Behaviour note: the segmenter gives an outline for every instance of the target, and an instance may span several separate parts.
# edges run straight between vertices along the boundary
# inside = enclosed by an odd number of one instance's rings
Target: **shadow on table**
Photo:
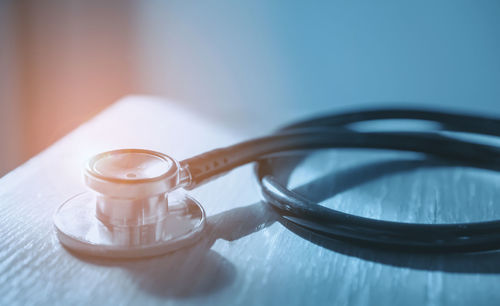
[[[408,253],[369,248],[324,237],[303,229],[282,218],[265,203],[259,202],[254,204],[237,208],[209,217],[207,227],[203,238],[193,246],[162,256],[131,260],[113,260],[85,256],[73,253],[77,258],[96,265],[120,267],[132,273],[139,287],[157,296],[166,297],[183,298],[209,295],[230,285],[236,277],[237,270],[234,265],[211,248],[217,239],[233,241],[258,231],[277,221],[301,237],[332,251],[370,261],[393,266],[432,271],[440,271],[462,273],[500,273],[500,252],[495,252],[444,254]],[[436,160],[424,159],[422,160],[396,160],[373,163],[330,173],[295,189],[296,192],[311,194],[311,200],[320,201],[364,183],[384,176],[425,167],[441,167],[449,165]],[[306,155],[289,157],[285,162],[279,160],[280,180],[287,180],[294,168]],[[332,189],[332,181],[336,183]]]
[[[183,298],[206,296],[228,287],[235,279],[237,272],[236,267],[229,261],[211,248],[217,239],[232,241],[248,235],[261,229],[276,221],[278,217],[274,211],[266,205],[261,202],[247,206],[237,208],[209,217],[203,236],[195,245],[161,256],[138,259],[109,259],[84,255],[68,250],[72,255],[81,260],[95,265],[122,268],[133,275],[133,279],[141,289],[160,297]]]

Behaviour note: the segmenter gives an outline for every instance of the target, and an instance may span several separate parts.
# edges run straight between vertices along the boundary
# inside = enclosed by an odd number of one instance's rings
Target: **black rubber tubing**
[[[498,169],[500,162],[500,148],[493,146],[460,140],[432,132],[359,132],[348,128],[351,124],[368,120],[407,119],[422,120],[438,123],[444,130],[464,132],[494,136],[500,136],[500,119],[427,110],[381,109],[336,114],[307,120],[290,125],[267,137],[251,140],[228,147],[215,150],[181,161],[181,165],[189,167],[192,177],[192,188],[243,164],[260,160],[257,171],[265,200],[288,221],[316,233],[330,237],[378,247],[415,251],[462,252],[500,249],[500,221],[450,224],[425,224],[394,222],[365,218],[345,213],[321,206],[280,185],[269,168],[261,166],[267,155],[292,150],[310,150],[328,148],[361,148],[398,150],[424,153],[452,161],[480,167]]]

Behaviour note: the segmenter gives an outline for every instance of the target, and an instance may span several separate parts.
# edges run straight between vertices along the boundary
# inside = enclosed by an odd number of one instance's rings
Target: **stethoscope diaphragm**
[[[165,155],[154,151],[133,149],[106,152],[95,156],[87,164],[84,175],[86,184],[93,191],[79,194],[64,202],[53,217],[58,236],[63,245],[72,250],[90,255],[128,258],[158,255],[178,249],[192,243],[198,239],[205,225],[205,212],[198,202],[180,190],[172,191],[182,184],[182,177],[179,165],[176,161]]]

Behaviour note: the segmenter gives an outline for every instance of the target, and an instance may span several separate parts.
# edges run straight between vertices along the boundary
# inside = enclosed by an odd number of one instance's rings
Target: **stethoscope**
[[[328,208],[315,203],[287,188],[275,178],[278,174],[270,158],[276,160],[281,152],[334,148],[366,148],[421,152],[450,162],[497,170],[500,163],[500,149],[495,146],[462,140],[439,131],[449,131],[496,136],[500,136],[500,119],[425,110],[381,109],[336,114],[303,121],[287,126],[268,136],[211,151],[180,161],[158,152],[139,149],[121,149],[102,153],[90,158],[84,170],[84,180],[91,192],[79,194],[64,202],[55,213],[54,224],[60,242],[69,249],[91,255],[123,258],[153,256],[173,251],[196,242],[202,235],[207,222],[203,206],[180,189],[192,189],[239,166],[256,161],[256,172],[265,201],[286,220],[301,228],[323,236],[358,244],[399,250],[433,252],[464,252],[500,249],[500,221],[444,224],[422,224],[387,221],[361,217]],[[364,132],[353,129],[351,125],[365,120],[407,119],[428,121],[440,124],[440,129],[433,131],[397,132]]]

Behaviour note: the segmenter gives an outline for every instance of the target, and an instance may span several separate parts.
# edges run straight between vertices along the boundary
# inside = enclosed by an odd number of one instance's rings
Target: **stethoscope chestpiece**
[[[92,191],[79,194],[64,202],[56,212],[54,222],[59,240],[65,247],[78,252],[98,256],[125,258],[152,256],[170,252],[190,244],[198,239],[205,225],[205,213],[200,204],[191,197],[176,189],[189,181],[188,171],[182,170],[177,161],[161,153],[138,149],[123,149],[98,154],[89,160],[84,171],[85,184]]]

